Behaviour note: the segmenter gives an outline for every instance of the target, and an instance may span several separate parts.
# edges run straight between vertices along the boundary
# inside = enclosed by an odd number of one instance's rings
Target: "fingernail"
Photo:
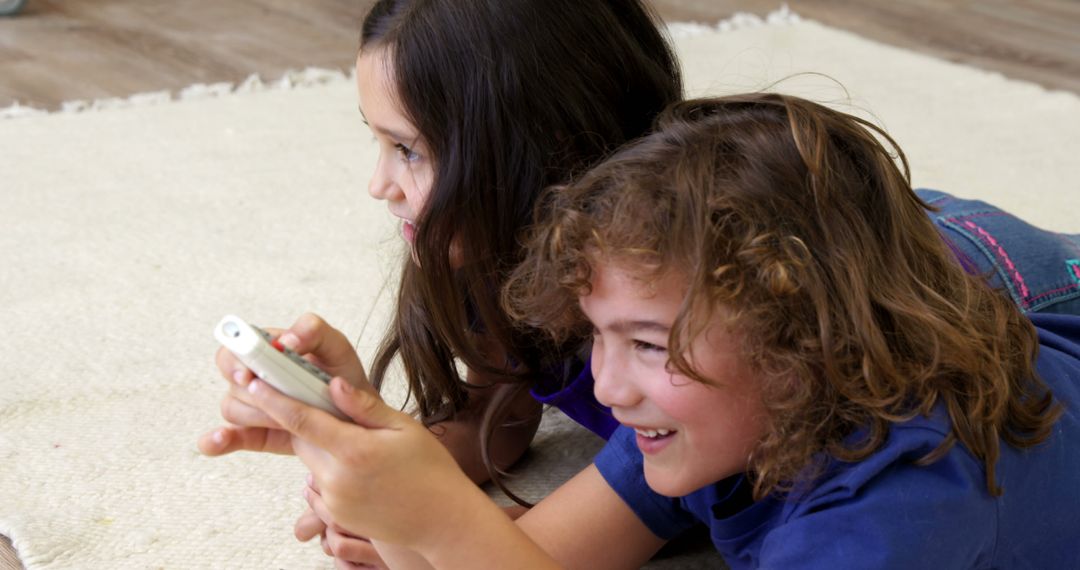
[[[253,381],[247,386],[249,393],[255,394],[259,388],[259,382]]]
[[[300,343],[299,338],[293,333],[289,332],[285,332],[278,339],[281,344],[290,349],[295,349]]]
[[[308,487],[312,487],[314,483],[313,475],[312,473],[308,473],[306,477],[306,482],[308,486]]]
[[[215,431],[212,435],[212,439],[215,443],[220,445],[224,443],[224,430],[219,429]]]
[[[352,384],[342,378],[339,378],[339,383],[343,391],[348,394],[352,394],[356,388]]]
[[[234,381],[240,386],[242,387],[246,386],[249,381],[249,378],[246,370],[239,369],[234,371],[233,376]]]

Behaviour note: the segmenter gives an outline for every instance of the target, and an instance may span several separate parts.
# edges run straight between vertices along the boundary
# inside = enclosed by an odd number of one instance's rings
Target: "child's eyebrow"
[[[606,328],[614,332],[621,334],[628,334],[638,332],[658,332],[666,334],[670,332],[670,326],[656,321],[646,320],[618,320],[608,324]]]
[[[407,136],[399,132],[387,129],[377,125],[373,125],[369,122],[361,109],[360,108],[360,113],[363,118],[363,122],[374,130],[396,140],[397,141],[411,144],[415,144],[415,141],[419,139],[419,137]]]

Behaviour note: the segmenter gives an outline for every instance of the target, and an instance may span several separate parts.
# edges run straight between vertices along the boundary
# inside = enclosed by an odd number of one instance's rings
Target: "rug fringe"
[[[789,25],[798,23],[803,20],[798,14],[791,10],[787,3],[783,3],[779,8],[769,13],[763,17],[755,14],[743,12],[737,12],[729,18],[722,20],[714,25],[710,25],[694,22],[674,22],[667,25],[670,35],[675,38],[691,37],[714,32],[728,32],[742,29],[755,28],[770,25]]]
[[[8,107],[0,109],[0,120],[55,114],[91,112],[161,104],[178,101],[222,97],[234,94],[309,87],[355,79],[353,70],[348,73],[340,70],[311,67],[298,71],[288,71],[276,80],[266,82],[256,73],[237,84],[225,82],[208,84],[199,83],[187,87],[174,94],[167,90],[134,94],[130,96],[87,100],[73,100],[62,103],[59,110],[53,111],[22,105],[17,101]],[[672,22],[666,26],[672,38],[692,37],[714,32],[726,32],[769,25],[788,25],[801,22],[802,18],[785,4],[764,16],[738,11],[730,17],[712,25],[693,22]]]
[[[222,97],[234,94],[266,91],[295,89],[353,80],[353,73],[348,74],[340,70],[310,67],[302,70],[289,70],[278,79],[266,82],[257,74],[250,75],[243,81],[237,84],[225,82],[206,84],[201,83],[188,86],[174,94],[169,91],[160,91],[134,94],[128,97],[107,98],[91,100],[73,100],[62,103],[59,110],[51,111],[22,105],[16,101],[13,105],[0,110],[0,120],[45,115],[90,112],[162,104],[171,102]]]

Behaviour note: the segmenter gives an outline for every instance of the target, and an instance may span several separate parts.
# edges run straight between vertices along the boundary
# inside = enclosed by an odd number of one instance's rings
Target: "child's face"
[[[372,131],[380,149],[377,167],[369,183],[369,193],[374,198],[387,201],[391,213],[402,220],[402,235],[411,244],[416,232],[415,222],[430,192],[433,179],[433,166],[428,150],[417,129],[399,109],[391,62],[382,48],[360,53],[356,66],[361,112]]]
[[[591,293],[579,299],[581,308],[595,327],[592,363],[597,400],[611,407],[617,421],[637,431],[637,444],[644,457],[644,474],[651,489],[666,496],[681,496],[746,469],[750,453],[763,434],[765,412],[761,403],[758,380],[738,353],[738,339],[723,325],[719,315],[690,346],[690,361],[696,371],[712,382],[710,386],[669,370],[667,348],[670,330],[686,291],[685,282],[679,275],[669,274],[649,285],[616,265],[596,263]]]

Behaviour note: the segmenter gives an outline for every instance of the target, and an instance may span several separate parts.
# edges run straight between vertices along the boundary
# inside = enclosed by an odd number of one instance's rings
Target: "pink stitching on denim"
[[[1013,278],[1014,282],[1018,285],[1021,294],[1026,306],[1029,292],[1021,274],[1016,270],[1015,266],[1005,251],[992,236],[979,226],[970,221],[966,220],[962,223],[976,232],[988,243],[995,249]]]
[[[1029,304],[1033,303],[1037,300],[1063,292],[1072,290],[1076,290],[1078,288],[1078,284],[1074,284],[1048,291],[1047,291],[1028,300]]]

